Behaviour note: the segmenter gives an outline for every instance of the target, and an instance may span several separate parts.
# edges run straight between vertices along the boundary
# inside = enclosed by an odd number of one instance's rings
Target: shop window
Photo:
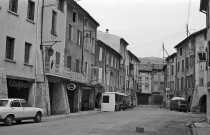
[[[103,96],[103,103],[109,103],[109,96]]]
[[[30,0],[28,2],[28,11],[27,18],[30,20],[34,21],[34,12],[35,6],[35,2],[34,2]]]
[[[9,0],[9,10],[13,12],[17,13],[18,7],[18,0]]]
[[[6,40],[6,53],[5,57],[6,59],[13,60],[14,58],[14,45],[15,39],[10,37],[7,37]]]

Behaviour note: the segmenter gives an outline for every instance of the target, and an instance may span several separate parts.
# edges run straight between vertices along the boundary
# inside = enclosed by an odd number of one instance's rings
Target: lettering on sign
[[[19,89],[24,88],[29,88],[29,83],[23,81],[17,80],[9,80],[9,86],[11,87],[15,87]]]

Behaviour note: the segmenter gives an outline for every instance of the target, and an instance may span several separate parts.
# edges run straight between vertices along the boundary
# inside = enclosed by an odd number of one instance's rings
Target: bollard
[[[144,133],[144,127],[136,127],[136,132],[140,133]]]

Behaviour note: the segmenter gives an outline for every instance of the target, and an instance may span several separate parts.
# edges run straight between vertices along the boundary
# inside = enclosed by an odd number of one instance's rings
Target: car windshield
[[[5,106],[7,105],[8,101],[9,100],[0,100],[0,107]]]

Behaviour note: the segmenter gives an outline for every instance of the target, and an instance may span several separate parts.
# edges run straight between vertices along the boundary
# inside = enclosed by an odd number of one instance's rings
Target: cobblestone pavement
[[[35,123],[28,121],[21,124],[15,124],[12,126],[7,127],[0,123],[0,135],[140,135],[138,134],[145,135],[187,135],[187,131],[185,125],[186,123],[190,121],[199,119],[205,116],[205,114],[198,114],[179,112],[159,108],[159,106],[140,106],[131,110],[115,112],[86,113],[84,113],[81,115],[71,115],[63,116],[59,118],[59,116],[45,119],[40,123]],[[136,127],[144,127],[144,133],[140,133],[136,132]]]

